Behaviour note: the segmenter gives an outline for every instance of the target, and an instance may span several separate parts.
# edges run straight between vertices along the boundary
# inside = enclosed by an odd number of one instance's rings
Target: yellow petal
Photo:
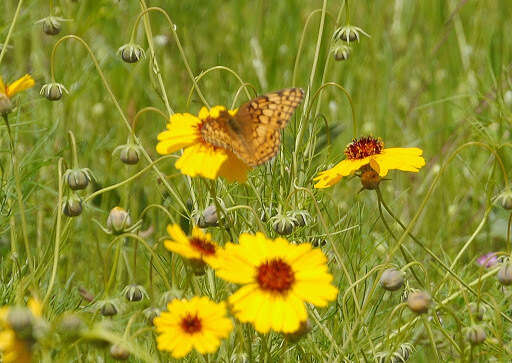
[[[186,148],[183,154],[177,162],[176,161],[175,167],[180,170],[183,174],[191,176],[191,177],[200,176],[210,179],[215,179],[218,175],[220,169],[222,165],[226,160],[228,156],[225,150],[202,144],[196,144],[187,148]]]
[[[28,74],[25,74],[24,76],[10,84],[6,87],[6,95],[10,98],[14,96],[17,93],[27,89],[33,87],[35,83],[34,79]]]
[[[372,161],[370,164],[374,170],[378,172],[381,177],[386,176],[389,170],[397,169],[398,170],[414,172],[418,172],[420,168],[425,165],[425,159],[421,156],[423,151],[418,148],[390,148],[388,149],[384,149],[380,154],[372,156]]]
[[[1,76],[0,77],[0,94],[5,94],[6,96],[6,89],[5,85]]]
[[[352,174],[363,166],[370,162],[370,158],[369,157],[357,160],[353,160],[347,159],[343,160],[332,168],[322,172],[320,172],[318,176],[313,179],[317,182],[314,187],[317,188],[326,188],[331,186],[339,182],[343,176],[347,176]]]

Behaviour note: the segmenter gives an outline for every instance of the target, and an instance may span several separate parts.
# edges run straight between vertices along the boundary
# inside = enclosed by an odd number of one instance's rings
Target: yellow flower
[[[13,362],[20,363],[30,363],[32,355],[31,350],[31,343],[27,340],[20,338],[14,329],[9,323],[8,316],[10,308],[5,306],[0,309],[0,357],[2,358],[2,362],[7,363]],[[30,312],[35,319],[41,317],[42,307],[38,301],[34,299],[30,299],[27,305]]]
[[[277,332],[290,333],[298,330],[301,323],[307,320],[306,302],[322,307],[336,298],[338,290],[331,283],[333,276],[328,272],[326,256],[318,249],[313,249],[310,243],[295,245],[282,238],[278,238],[274,240],[266,238],[261,232],[255,235],[242,234],[239,239],[239,244],[228,243],[221,255],[222,263],[216,270],[217,275],[227,281],[244,285],[229,298],[229,302],[236,317],[242,322],[252,322],[257,332],[266,333],[271,329]]]
[[[157,338],[157,346],[160,351],[170,351],[173,357],[177,358],[181,358],[187,355],[194,347],[200,354],[213,353],[218,349],[221,339],[227,337],[231,331],[233,327],[231,320],[226,316],[226,308],[224,302],[218,303],[213,302],[206,297],[196,297],[189,300],[182,299],[182,300],[175,299],[167,305],[168,312],[164,312],[153,320],[156,330],[159,335]]]
[[[25,74],[24,76],[6,86],[0,76],[0,94],[7,96],[8,99],[12,98],[15,94],[25,90],[34,86],[35,83],[33,78],[29,74]]]
[[[205,233],[199,228],[195,226],[193,227],[192,236],[187,237],[178,225],[174,224],[167,227],[167,230],[172,240],[164,240],[164,246],[171,251],[177,253],[186,258],[192,260],[199,260],[205,262],[215,268],[219,263],[218,258],[219,246],[213,241],[212,241],[210,233]]]
[[[322,172],[313,180],[317,181],[314,188],[326,188],[335,184],[340,181],[342,177],[350,175],[367,165],[382,177],[386,176],[389,170],[395,169],[404,171],[417,172],[425,165],[425,159],[421,156],[423,151],[418,148],[384,148],[384,144],[380,138],[367,137],[363,137],[358,139],[354,139],[346,148],[344,153],[346,158],[332,168]]]
[[[158,136],[158,143],[156,147],[157,152],[163,155],[173,153],[184,148],[183,153],[174,166],[183,173],[192,177],[201,176],[210,179],[215,179],[220,176],[225,178],[229,181],[245,182],[247,178],[247,172],[251,168],[230,151],[210,144],[203,139],[201,132],[201,126],[211,118],[218,118],[220,112],[227,109],[222,106],[215,106],[208,111],[204,106],[200,111],[198,117],[188,113],[178,113],[171,116],[170,121],[167,125],[167,130],[162,132]],[[231,115],[236,115],[237,110],[228,110]]]

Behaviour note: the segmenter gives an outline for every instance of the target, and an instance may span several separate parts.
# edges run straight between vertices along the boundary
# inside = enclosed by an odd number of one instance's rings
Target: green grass
[[[153,330],[143,330],[135,337],[122,337],[128,322],[132,317],[131,333],[149,327],[142,314],[133,315],[149,307],[163,308],[162,296],[168,288],[165,281],[188,298],[198,292],[211,296],[214,283],[217,301],[229,297],[233,287],[212,275],[192,277],[181,259],[162,248],[168,222],[178,222],[188,231],[192,218],[212,204],[211,185],[226,208],[249,206],[260,216],[265,209],[284,213],[305,209],[311,217],[306,226],[294,229],[287,239],[299,243],[315,240],[329,259],[329,268],[340,291],[337,301],[322,309],[310,309],[311,331],[295,343],[274,332],[264,337],[245,324],[224,341],[218,353],[203,357],[192,352],[187,361],[338,361],[373,362],[384,352],[396,352],[401,344],[411,344],[410,362],[448,361],[509,361],[512,353],[511,339],[510,289],[496,281],[497,269],[482,269],[474,262],[479,255],[498,250],[508,257],[507,226],[510,216],[496,199],[507,185],[499,163],[510,174],[512,39],[512,4],[508,1],[349,1],[350,22],[371,35],[353,45],[349,60],[335,61],[331,53],[333,32],[347,22],[343,1],[326,1],[324,28],[320,29],[323,1],[156,1],[147,1],[149,6],[161,6],[176,25],[184,53],[179,50],[165,17],[153,11],[150,16],[156,59],[170,108],[166,107],[159,81],[153,70],[143,21],[134,35],[149,57],[135,64],[123,63],[116,49],[129,42],[131,29],[141,9],[138,1],[55,0],[53,14],[67,19],[59,36],[46,36],[36,21],[50,15],[49,2],[25,0],[21,6],[0,70],[6,83],[30,72],[36,80],[36,87],[15,97],[16,108],[9,116],[18,166],[15,170],[5,123],[0,125],[0,305],[24,304],[31,295],[44,299],[51,281],[56,240],[60,243],[54,284],[43,310],[49,326],[34,346],[34,361],[77,362],[111,361],[109,348],[90,343],[91,335],[114,343],[121,339],[132,348],[131,361],[168,361],[171,357],[156,350]],[[213,184],[199,178],[188,179],[174,168],[174,157],[157,163],[172,189],[171,193],[152,170],[87,202],[80,217],[61,217],[59,200],[71,194],[65,183],[59,195],[59,160],[63,160],[62,171],[74,164],[67,131],[75,135],[79,165],[91,169],[96,179],[80,196],[84,200],[95,191],[126,180],[149,165],[144,158],[135,166],[124,165],[112,151],[126,142],[129,132],[83,44],[69,38],[59,45],[54,57],[55,79],[70,91],[60,101],[50,102],[37,94],[41,86],[51,81],[50,68],[52,48],[61,37],[72,33],[87,42],[129,123],[140,109],[152,106],[169,115],[170,111],[197,113],[202,104],[183,63],[184,55],[194,75],[206,73],[197,83],[209,105],[238,105],[248,100],[240,82],[229,69],[245,83],[250,96],[292,86],[301,87],[310,95],[285,129],[281,151],[274,161],[252,171],[247,184],[230,184],[220,178]],[[359,136],[370,134],[382,137],[388,147],[421,147],[428,164],[417,174],[391,171],[381,186],[384,201],[419,243],[411,239],[390,215],[383,212],[389,231],[380,216],[377,193],[366,190],[361,192],[358,178],[345,178],[329,189],[314,191],[312,177],[343,159],[344,148],[354,135],[351,106],[341,89],[330,86],[312,103],[313,94],[327,82],[338,83],[350,93]],[[115,205],[129,210],[133,221],[142,220],[142,230],[152,229],[143,239],[154,248],[155,257],[131,237],[120,243],[120,260],[108,295],[105,291],[117,245],[110,245],[115,238],[100,230]],[[217,241],[226,242],[246,231],[277,237],[270,221],[264,219],[262,231],[253,213],[245,208],[229,212],[221,227],[207,229]],[[165,128],[166,120],[156,113],[142,113],[135,132],[152,159],[157,159],[156,135]],[[391,264],[400,268],[408,264],[395,241],[400,240],[413,267],[406,270],[406,288],[392,294],[377,285],[382,270]],[[427,290],[433,297],[433,306],[421,319],[400,305],[409,289]],[[61,314],[75,312],[88,327],[80,337],[68,337],[58,327]],[[19,0],[0,1],[0,43],[5,43]],[[143,284],[150,297],[138,303],[128,303],[121,293],[126,284]],[[121,311],[111,319],[100,316],[96,300],[115,299]],[[470,346],[465,329],[477,323],[483,327],[488,337],[481,345]],[[476,301],[487,308],[483,321],[476,323],[467,306]],[[22,215],[33,264],[29,266],[24,241]],[[79,290],[84,289],[96,297],[93,304],[84,299]],[[295,148],[299,125],[305,127],[301,143]],[[20,189],[16,185],[15,171],[19,173]],[[343,261],[335,260],[335,248]]]

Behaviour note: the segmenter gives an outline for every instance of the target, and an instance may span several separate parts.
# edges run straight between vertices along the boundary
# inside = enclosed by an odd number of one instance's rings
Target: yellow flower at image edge
[[[0,76],[0,93],[8,97],[8,98],[12,98],[15,94],[25,90],[34,86],[35,83],[33,78],[29,74],[25,74],[24,76],[6,86]]]
[[[177,224],[167,226],[167,230],[172,240],[164,240],[164,246],[169,250],[179,254],[187,259],[196,260],[200,260],[215,268],[218,264],[218,253],[220,248],[211,238],[211,233],[205,233],[197,227],[193,226],[192,236],[188,237],[185,234]]]
[[[308,243],[298,245],[290,244],[287,240],[280,238],[274,240],[266,238],[261,232],[255,235],[242,234],[239,239],[239,244],[228,243],[221,255],[222,264],[216,269],[216,274],[223,279],[243,286],[228,299],[234,315],[242,322],[251,322],[258,332],[266,333],[271,329],[277,332],[290,333],[297,331],[301,323],[307,321],[307,313],[305,302],[321,307],[326,306],[328,302],[336,298],[338,291],[331,283],[333,277],[328,271],[326,256],[318,249],[313,249],[312,245]]]
[[[384,148],[384,144],[380,138],[366,137],[353,140],[344,151],[346,158],[332,168],[322,172],[313,180],[317,181],[314,188],[326,188],[335,184],[340,181],[342,177],[350,175],[367,165],[382,177],[386,176],[389,170],[395,169],[404,171],[417,172],[425,165],[425,161],[422,155],[423,151],[418,148]]]
[[[196,349],[201,354],[211,353],[215,352],[218,348],[222,339],[228,336],[234,326],[231,321],[226,315],[226,308],[224,302],[218,303],[213,302],[206,297],[196,297],[189,300],[181,300],[175,299],[167,305],[168,312],[164,312],[153,320],[156,330],[159,334],[157,338],[157,346],[159,350],[171,352],[172,356],[176,358],[181,358],[188,354],[192,349]]]
[[[171,116],[170,121],[167,125],[167,130],[162,132],[158,136],[158,142],[156,149],[158,153],[164,155],[173,153],[181,149],[184,149],[183,153],[174,166],[183,173],[192,177],[201,176],[210,179],[215,179],[220,176],[225,178],[229,181],[245,182],[247,178],[247,173],[250,167],[244,163],[230,151],[210,144],[205,141],[201,134],[201,126],[211,118],[218,118],[220,112],[227,109],[222,106],[215,106],[209,110],[204,107],[201,109],[198,116],[193,115],[189,113],[176,113]],[[231,115],[236,115],[237,110],[228,110]]]
[[[15,362],[18,363],[30,363],[32,360],[32,356],[30,342],[20,338],[9,324],[8,321],[8,316],[10,307],[6,306],[0,308],[0,357],[2,362],[7,363]],[[27,305],[34,318],[41,318],[41,305],[36,299],[30,299]]]

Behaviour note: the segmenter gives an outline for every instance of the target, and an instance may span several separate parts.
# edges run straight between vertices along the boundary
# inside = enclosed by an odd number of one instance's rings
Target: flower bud
[[[317,237],[318,238],[313,238],[311,242],[314,247],[323,247],[327,244],[326,243],[325,239]]]
[[[302,227],[306,225],[312,219],[308,211],[304,210],[299,210],[291,213],[291,215],[295,220],[295,226],[300,227]]]
[[[131,302],[136,302],[141,301],[144,297],[148,297],[148,296],[144,288],[140,285],[139,285],[132,284],[127,286],[123,289],[123,293],[126,299],[127,300]]]
[[[77,338],[82,330],[85,329],[85,324],[83,320],[77,315],[73,313],[64,313],[60,319],[58,326],[58,329],[62,335],[67,335],[71,338]]]
[[[469,309],[471,313],[476,319],[480,321],[483,320],[484,315],[486,310],[484,305],[482,303],[478,303],[472,302],[469,305]]]
[[[486,333],[482,326],[476,325],[474,325],[466,329],[466,335],[465,333],[466,338],[472,345],[476,345],[480,344],[485,341],[487,337]]]
[[[290,333],[285,334],[285,338],[291,342],[295,343],[308,334],[312,329],[312,325],[309,319],[301,322],[297,331]]]
[[[66,216],[71,217],[75,217],[81,214],[82,212],[82,204],[81,200],[77,195],[73,194],[72,196],[68,198],[64,205],[63,210],[63,212]]]
[[[12,307],[8,309],[6,320],[9,326],[15,331],[17,335],[24,339],[28,339],[32,336],[33,324],[33,315],[29,309],[24,307]]]
[[[414,349],[412,345],[408,343],[405,343],[401,344],[397,351],[394,352],[391,359],[391,363],[401,363],[405,362],[410,358],[410,354],[414,351]]]
[[[157,317],[161,314],[161,310],[159,308],[155,307],[149,307],[143,311],[143,313],[147,321],[150,325],[153,325],[153,319]]]
[[[13,108],[13,105],[9,98],[5,94],[1,93],[0,94],[0,115],[5,115],[11,112]]]
[[[508,286],[512,284],[512,263],[508,262],[503,263],[497,274],[497,278],[500,283],[505,286]]]
[[[409,293],[407,299],[407,303],[410,310],[418,314],[422,314],[427,312],[431,304],[431,296],[427,292],[421,291],[415,291]]]
[[[51,101],[56,101],[61,99],[64,93],[69,93],[65,86],[59,83],[52,82],[54,83],[52,83],[47,84],[43,85],[40,91],[40,95],[45,97],[46,98]]]
[[[216,207],[215,205],[210,205],[203,211],[197,222],[198,227],[202,228],[213,227],[218,226],[218,217]]]
[[[360,28],[355,26],[347,25],[342,27],[341,27],[336,30],[333,35],[333,39],[336,40],[341,40],[347,42],[351,42],[355,41],[359,42],[360,38],[359,33],[361,33],[366,36],[369,37],[369,35]]]
[[[68,169],[64,175],[66,181],[68,185],[71,190],[78,190],[85,189],[88,185],[91,179],[87,170],[85,169]]]
[[[347,45],[343,44],[344,45],[339,45],[333,48],[332,52],[333,52],[334,59],[337,61],[341,61],[346,60],[350,57],[351,49],[351,47]]]
[[[393,268],[385,270],[381,276],[380,281],[381,286],[386,290],[391,291],[395,291],[399,289],[403,286],[404,280],[404,274],[403,272]]]
[[[119,152],[121,161],[126,164],[131,165],[137,164],[139,160],[140,150],[139,146],[133,144],[133,140],[129,139],[128,143],[117,147],[114,149],[113,154]]]
[[[135,63],[139,61],[140,60],[145,58],[145,53],[143,49],[143,48],[138,45],[131,43],[119,47],[118,54],[120,53],[121,54],[121,58],[127,63]]]
[[[498,198],[499,200],[500,198],[502,207],[507,210],[511,210],[512,208],[512,190],[508,189],[506,190],[498,196]]]
[[[107,219],[107,228],[113,233],[117,234],[121,234],[125,232],[132,224],[131,217],[127,211],[120,207],[116,206],[111,210]]]
[[[115,344],[111,346],[110,350],[110,354],[113,359],[118,360],[127,360],[129,357],[130,353],[123,345],[119,344]]]
[[[101,304],[100,312],[103,316],[108,317],[113,316],[117,314],[119,310],[116,304],[111,301],[103,301]]]
[[[60,33],[61,29],[61,27],[60,18],[52,16],[49,16],[49,17],[42,19],[42,22],[43,32],[48,35],[56,35]]]
[[[294,229],[297,222],[296,218],[288,214],[287,215],[279,214],[271,218],[273,230],[280,235],[289,235],[293,230]]]

